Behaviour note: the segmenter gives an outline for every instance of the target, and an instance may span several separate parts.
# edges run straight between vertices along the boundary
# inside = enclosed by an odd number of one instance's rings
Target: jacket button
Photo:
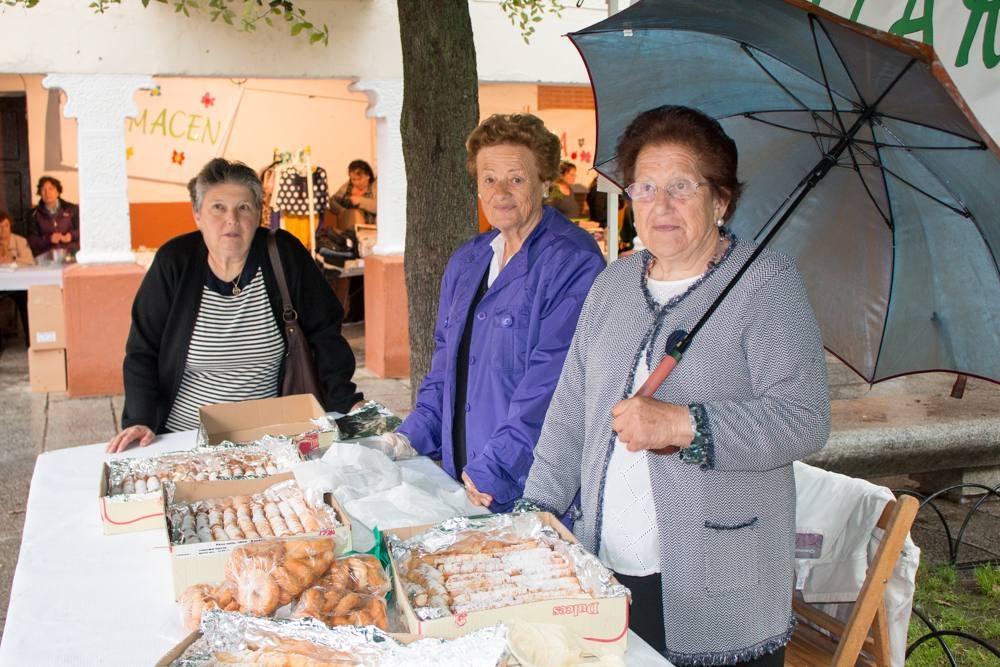
[[[471,404],[467,402],[465,405],[465,410],[467,413],[471,412]]]
[[[481,321],[485,319],[486,319],[486,313],[482,312],[478,312],[480,313],[477,313],[476,318]]]
[[[505,316],[501,321],[502,326],[504,327],[508,327],[508,328],[512,326],[513,321],[512,317],[508,316]]]
[[[470,355],[469,361],[470,365],[474,365],[476,362],[476,358],[474,355]]]
[[[444,327],[448,327],[450,322],[450,318],[448,317],[446,317],[443,324]]]

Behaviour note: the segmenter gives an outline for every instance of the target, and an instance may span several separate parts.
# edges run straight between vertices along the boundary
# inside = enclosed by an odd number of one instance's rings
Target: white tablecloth
[[[24,266],[18,267],[0,266],[0,291],[20,291],[25,290],[34,285],[62,285],[62,281],[64,266],[60,265],[50,266]]]
[[[93,665],[120,666],[151,665],[189,634],[180,623],[179,607],[173,602],[170,561],[165,531],[150,531],[103,536],[97,499],[100,466],[106,459],[103,443],[45,453],[38,457],[31,483],[18,563],[13,582],[5,629],[0,644],[0,665]],[[118,457],[147,457],[195,446],[195,431],[165,435],[144,450],[131,449]],[[671,665],[630,631],[627,665]],[[443,484],[457,484],[427,458],[404,462],[426,473],[440,474]]]

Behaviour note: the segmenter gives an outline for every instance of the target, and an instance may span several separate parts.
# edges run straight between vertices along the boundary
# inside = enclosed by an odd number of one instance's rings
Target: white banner
[[[154,89],[136,93],[137,113],[135,118],[126,120],[126,152],[129,177],[185,184],[212,158],[222,155],[242,96],[242,86],[225,79],[204,79],[158,78]]]

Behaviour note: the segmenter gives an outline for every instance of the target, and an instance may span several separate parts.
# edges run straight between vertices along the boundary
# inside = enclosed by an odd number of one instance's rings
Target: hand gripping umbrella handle
[[[688,333],[683,331],[676,331],[671,334],[667,347],[668,352],[659,363],[639,389],[633,396],[652,397],[680,361],[682,354],[680,345]],[[677,452],[681,448],[674,446],[667,446],[659,449],[649,449],[651,453],[667,455]]]

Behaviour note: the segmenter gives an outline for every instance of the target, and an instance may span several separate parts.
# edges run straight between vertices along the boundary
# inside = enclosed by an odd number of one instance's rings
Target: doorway
[[[25,235],[27,231],[24,227],[27,215],[31,207],[26,96],[22,93],[12,95],[0,95],[0,210],[5,210],[11,215],[12,231],[17,234]]]

